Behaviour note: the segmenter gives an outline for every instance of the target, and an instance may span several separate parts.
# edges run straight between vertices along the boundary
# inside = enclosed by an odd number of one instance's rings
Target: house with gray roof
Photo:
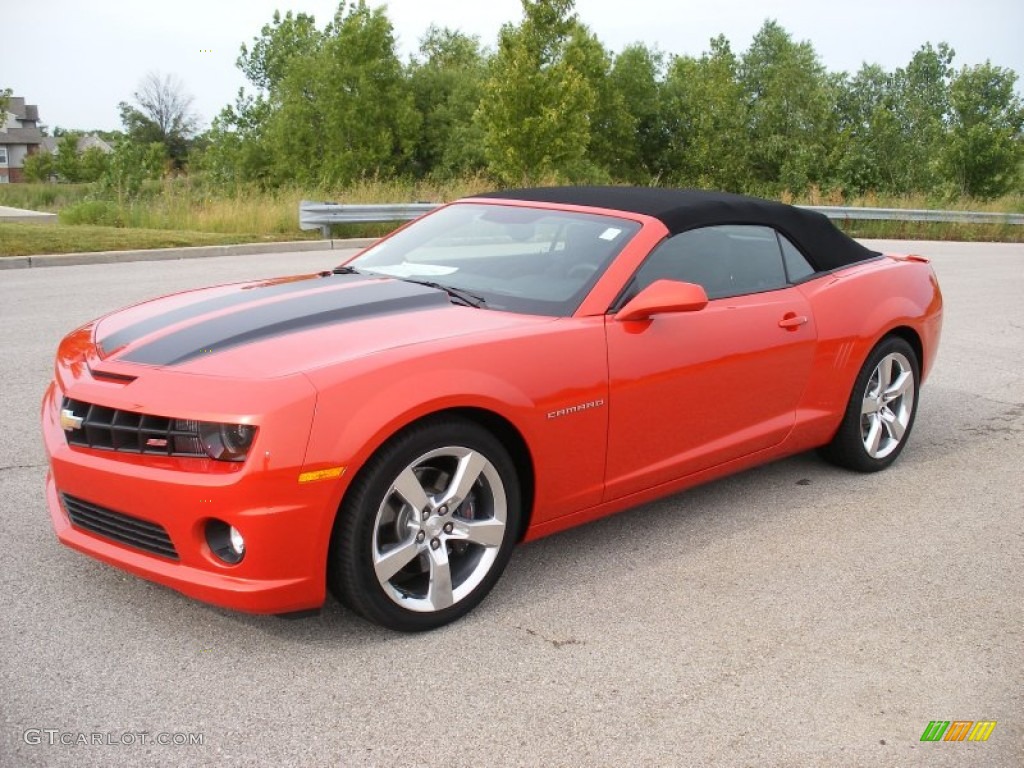
[[[23,182],[23,167],[25,158],[39,151],[44,137],[39,127],[38,106],[26,104],[24,97],[10,97],[6,113],[0,113],[0,183]]]
[[[113,148],[104,139],[95,134],[89,134],[87,135],[80,135],[77,140],[77,153],[81,154],[90,149],[94,148],[98,149],[106,154],[113,153]],[[58,152],[59,144],[63,137],[44,137],[40,146],[40,151],[55,154]]]

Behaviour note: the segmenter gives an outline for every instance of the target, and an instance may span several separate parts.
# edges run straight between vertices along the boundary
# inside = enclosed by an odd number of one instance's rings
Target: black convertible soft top
[[[587,187],[553,187],[511,190],[475,195],[480,198],[495,198],[594,207],[646,215],[659,219],[672,234],[703,226],[731,224],[747,224],[772,226],[787,236],[804,254],[817,271],[832,270],[881,255],[856,242],[838,229],[822,214],[781,203],[731,193],[696,190],[633,187],[591,186]]]

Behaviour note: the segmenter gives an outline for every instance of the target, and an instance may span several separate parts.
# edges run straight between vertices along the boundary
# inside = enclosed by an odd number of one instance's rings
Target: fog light
[[[240,563],[245,554],[245,541],[239,530],[223,521],[214,519],[207,522],[205,532],[208,546],[215,556],[225,563],[232,565]]]
[[[234,526],[230,526],[229,531],[229,543],[234,553],[240,558],[244,555],[245,551],[244,539],[239,531]]]

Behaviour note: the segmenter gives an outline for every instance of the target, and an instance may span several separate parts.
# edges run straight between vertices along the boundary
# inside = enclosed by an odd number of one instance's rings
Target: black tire
[[[832,441],[818,450],[820,455],[833,464],[860,472],[875,472],[890,466],[898,457],[908,441],[916,416],[920,383],[920,365],[916,352],[905,339],[895,336],[885,338],[872,350],[858,375],[842,421]],[[883,361],[890,367],[888,376],[882,369]],[[913,377],[899,383],[905,374]],[[883,386],[882,379],[888,379]]]
[[[462,617],[482,601],[502,574],[517,540],[522,512],[517,472],[508,452],[492,434],[472,421],[453,417],[438,417],[415,424],[392,438],[368,461],[346,493],[335,524],[328,565],[328,587],[341,602],[373,622],[401,632],[429,631]],[[389,577],[390,570],[408,556],[408,561]],[[444,501],[450,497],[454,500],[450,508]],[[471,478],[460,485],[459,477]]]

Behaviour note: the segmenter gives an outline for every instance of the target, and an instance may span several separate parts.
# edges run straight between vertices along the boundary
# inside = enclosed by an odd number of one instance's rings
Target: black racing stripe
[[[176,365],[207,354],[269,338],[322,326],[363,319],[377,315],[407,312],[450,305],[450,298],[442,291],[396,280],[380,281],[347,290],[325,292],[246,309],[185,327],[131,351],[119,359],[129,362],[157,365]]]
[[[145,336],[182,321],[231,307],[297,292],[308,291],[321,286],[319,275],[311,275],[306,278],[284,282],[269,281],[243,286],[236,291],[155,315],[125,327],[99,340],[98,344],[103,355],[108,355],[120,348],[135,342]],[[366,275],[333,275],[329,278],[333,284],[357,282],[369,279]]]

